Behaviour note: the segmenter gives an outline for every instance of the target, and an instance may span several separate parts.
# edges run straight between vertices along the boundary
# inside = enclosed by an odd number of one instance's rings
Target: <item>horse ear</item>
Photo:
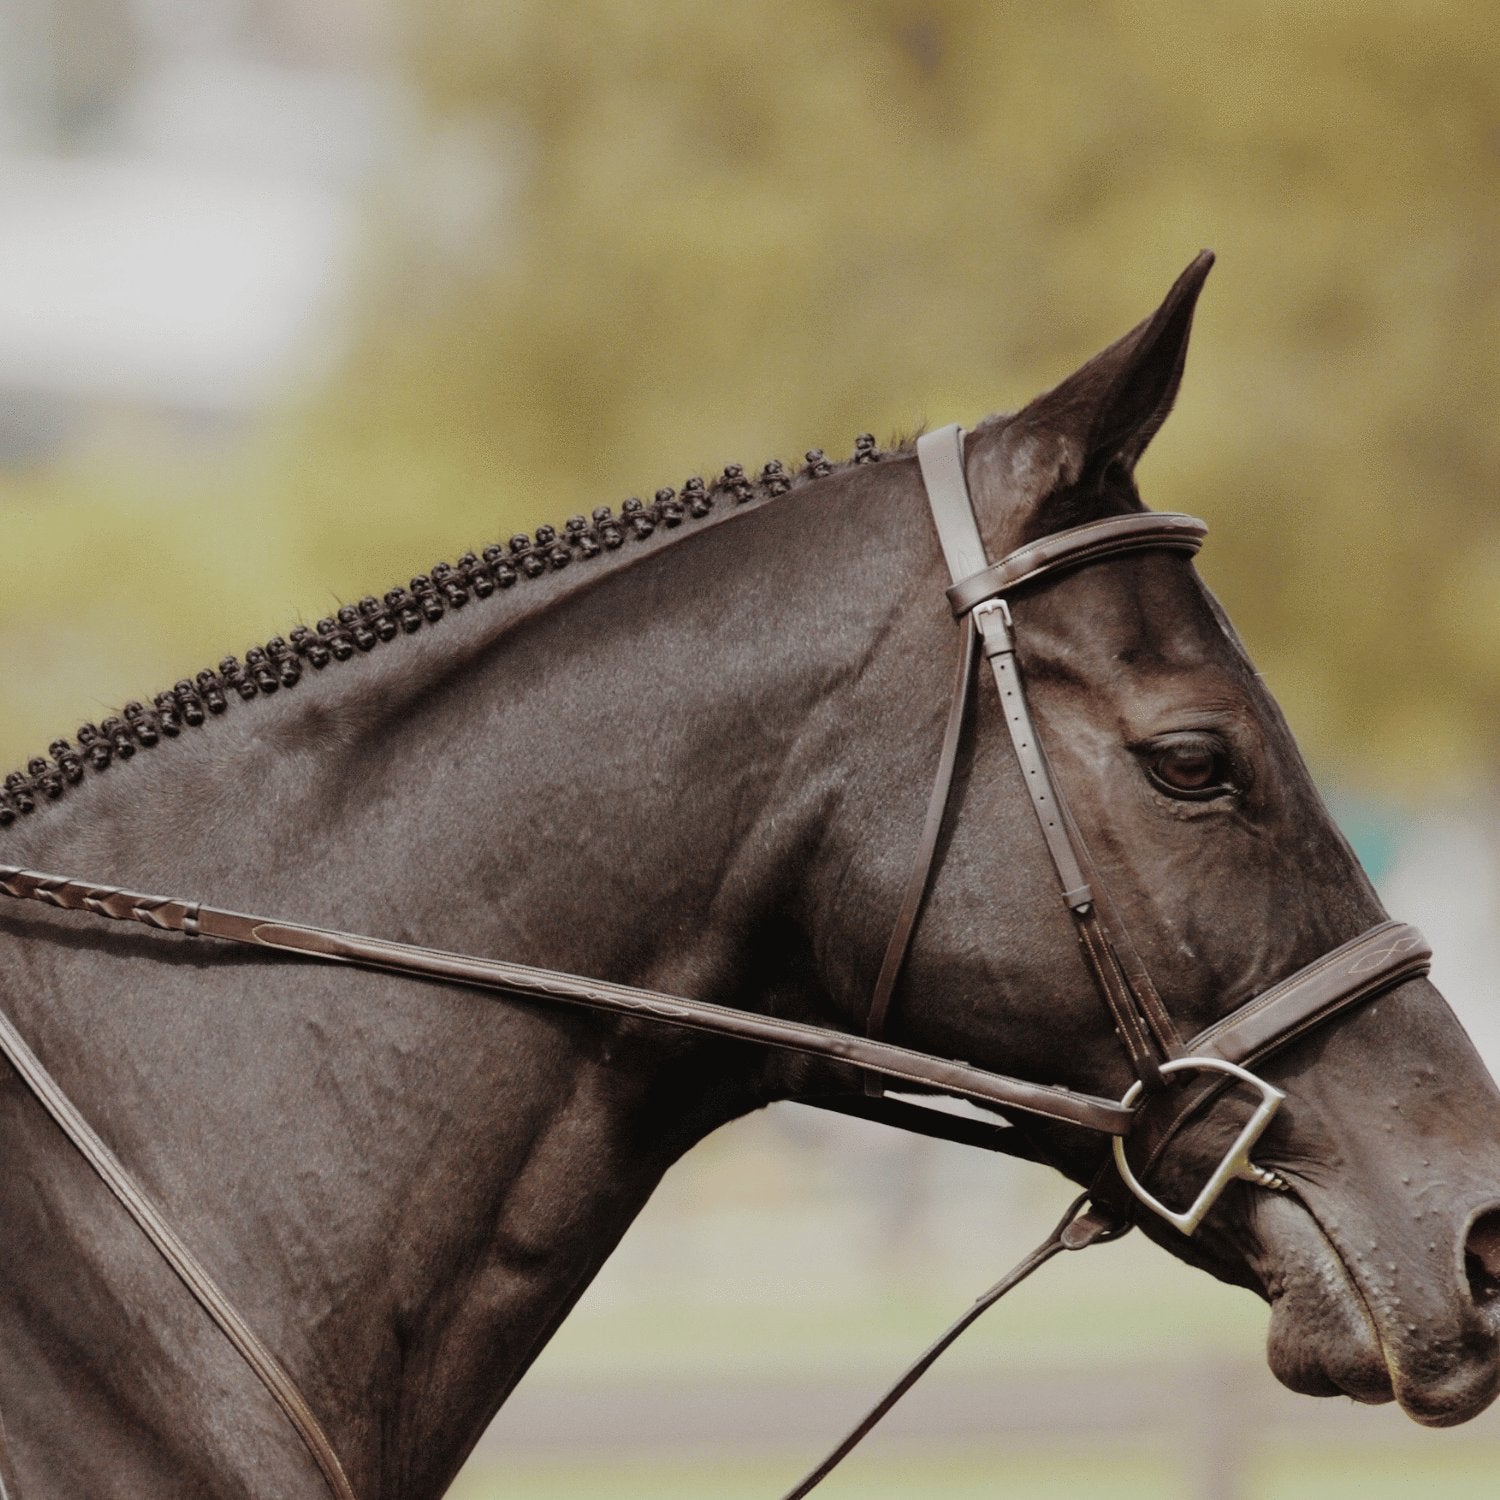
[[[1215,256],[1205,249],[1183,271],[1157,310],[1125,335],[1089,360],[1055,388],[1032,401],[1000,428],[1000,459],[1006,489],[1014,496],[1018,490],[1037,508],[1058,491],[1068,491],[1075,503],[1097,489],[1106,472],[1120,465],[1128,474],[1169,414],[1181,381],[1196,302]]]

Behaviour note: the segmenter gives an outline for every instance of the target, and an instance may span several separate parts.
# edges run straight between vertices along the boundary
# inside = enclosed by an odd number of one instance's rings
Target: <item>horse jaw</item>
[[[1292,1194],[1255,1193],[1251,1219],[1253,1246],[1250,1262],[1272,1307],[1267,1350],[1272,1373],[1293,1391],[1315,1396],[1345,1395],[1369,1405],[1397,1400],[1407,1415],[1424,1425],[1444,1428],[1470,1420],[1491,1404],[1500,1388],[1495,1320],[1459,1293],[1465,1282],[1460,1274],[1443,1328],[1434,1328],[1429,1311],[1403,1305],[1397,1264],[1373,1260],[1349,1242],[1351,1236]]]

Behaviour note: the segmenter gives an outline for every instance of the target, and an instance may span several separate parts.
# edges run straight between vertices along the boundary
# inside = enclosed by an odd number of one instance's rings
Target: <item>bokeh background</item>
[[[1218,250],[1178,411],[1141,467],[1147,499],[1212,523],[1202,564],[1283,703],[1337,812],[1396,912],[1425,926],[1440,948],[1438,976],[1493,1061],[1500,1062],[1500,737],[1500,26],[1474,0],[1162,0],[1148,7],[1101,0],[763,0],[730,6],[662,0],[4,0],[0,5],[0,763],[9,766],[127,699],[461,550],[734,460],[751,464],[1019,404],[1146,313],[1201,244]],[[456,1483],[460,1500],[778,1494],[916,1348],[1050,1223],[1065,1195],[1045,1173],[786,1111],[721,1132],[675,1172]],[[1258,1303],[1131,1241],[1055,1267],[996,1313],[825,1492],[834,1497],[1143,1495],[1219,1500],[1493,1494],[1500,1481],[1500,1418],[1426,1434],[1395,1413],[1287,1397],[1264,1369]]]

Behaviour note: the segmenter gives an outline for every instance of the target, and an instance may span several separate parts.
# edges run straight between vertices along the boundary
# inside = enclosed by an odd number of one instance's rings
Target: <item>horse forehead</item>
[[[1022,589],[1013,601],[1013,608],[1055,619],[1063,616],[1076,622],[1109,624],[1116,630],[1156,634],[1168,628],[1189,625],[1199,628],[1216,623],[1213,603],[1190,558],[1166,548],[1143,548],[1072,567]]]
[[[1076,730],[1089,723],[1134,740],[1175,729],[1218,728],[1241,740],[1259,739],[1275,719],[1264,688],[1247,656],[1197,575],[1179,559],[1142,558],[1143,567],[1132,568],[1133,559],[1122,559],[1123,568],[1086,570],[1050,598],[1038,597],[1033,611],[1017,622],[1024,669],[1042,693],[1037,705],[1044,717],[1060,712],[1072,720]],[[1050,684],[1063,688],[1061,699],[1047,694]]]
[[[1187,667],[1160,665],[1126,674],[1114,703],[1114,715],[1125,738],[1132,742],[1175,731],[1196,730],[1218,731],[1243,748],[1262,741],[1263,716],[1252,698],[1244,692],[1241,683],[1211,663]]]
[[[1214,697],[1235,693],[1242,700],[1255,673],[1197,577],[1178,560],[1143,558],[1144,567],[1132,567],[1135,559],[1121,559],[1122,567],[1085,570],[1061,582],[1052,596],[1040,596],[1018,621],[1018,632],[1039,670],[1096,688],[1104,682],[1119,691],[1155,682],[1159,694],[1196,688]]]

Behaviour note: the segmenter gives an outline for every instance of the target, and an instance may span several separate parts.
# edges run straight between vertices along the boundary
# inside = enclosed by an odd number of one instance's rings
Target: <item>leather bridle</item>
[[[1119,1178],[1134,1197],[1186,1234],[1193,1233],[1229,1182],[1238,1177],[1275,1189],[1281,1180],[1249,1162],[1249,1154],[1284,1096],[1248,1070],[1248,1064],[1363,999],[1427,971],[1432,953],[1417,928],[1383,922],[1303,968],[1184,1043],[1115,910],[1057,782],[1031,715],[1018,667],[1010,598],[1070,570],[1144,549],[1197,553],[1208,530],[1202,521],[1182,514],[1141,512],[1112,516],[1044,536],[991,563],[986,555],[964,469],[964,430],[952,424],[917,441],[919,466],[951,582],[946,594],[963,634],[961,662],[925,823],[897,922],[889,939],[870,1010],[866,1033],[880,1037],[928,887],[967,713],[976,653],[988,660],[1019,769],[1086,966],[1113,1022],[1136,1079],[1120,1104],[1131,1109],[1166,1090],[1166,1078],[1207,1071],[1249,1085],[1261,1095],[1259,1105],[1194,1202],[1184,1212],[1171,1210],[1141,1185],[1124,1151],[1125,1132],[1113,1135]],[[866,1091],[878,1095],[885,1085],[872,1073]]]
[[[1114,910],[1055,779],[1030,714],[1016,659],[1012,597],[1070,570],[1147,548],[1197,552],[1207,528],[1191,516],[1143,512],[1114,516],[1043,537],[991,564],[984,550],[965,476],[963,430],[951,425],[917,441],[919,464],[952,583],[947,593],[962,634],[960,665],[918,850],[877,978],[864,1036],[603,981],[253,915],[0,865],[0,894],[172,932],[445,981],[519,997],[569,1003],[852,1064],[865,1073],[865,1096],[805,1101],[917,1131],[1022,1156],[1039,1154],[1026,1136],[1007,1123],[969,1120],[886,1095],[888,1086],[902,1083],[1028,1116],[1084,1127],[1111,1138],[1120,1182],[1145,1206],[1190,1236],[1232,1180],[1284,1188],[1278,1176],[1252,1163],[1249,1155],[1285,1096],[1250,1070],[1250,1064],[1355,1004],[1427,971],[1432,953],[1415,927],[1384,921],[1301,969],[1184,1043]],[[1002,1075],[886,1042],[890,1009],[929,887],[980,654],[989,662],[1018,764],[1087,967],[1124,1047],[1136,1080],[1120,1101]],[[86,1121],[7,1017],[0,1013],[0,1051],[251,1367],[299,1433],[337,1500],[355,1500],[355,1493],[325,1431],[292,1380],[119,1160]],[[1174,1211],[1143,1186],[1123,1149],[1146,1104],[1175,1095],[1168,1080],[1193,1072],[1220,1075],[1256,1089],[1259,1103],[1190,1206]],[[932,1345],[842,1444],[784,1499],[797,1500],[821,1480],[965,1326],[1053,1254],[1115,1237],[1130,1226],[1116,1194],[1097,1187],[1074,1203],[1053,1234]],[[1181,1110],[1152,1150],[1151,1164],[1187,1115]],[[0,1427],[0,1475],[4,1475],[4,1437]]]

